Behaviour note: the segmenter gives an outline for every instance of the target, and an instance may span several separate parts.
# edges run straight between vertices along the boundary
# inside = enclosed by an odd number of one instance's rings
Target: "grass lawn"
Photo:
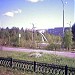
[[[35,75],[33,73],[29,73],[16,70],[9,68],[7,68],[0,66],[0,75]]]
[[[0,51],[0,57],[11,57],[17,59],[30,61],[34,61],[48,63],[53,64],[64,65],[68,65],[70,67],[75,67],[75,58],[71,58],[63,57],[51,54],[45,54],[41,53],[42,55],[42,56],[37,58],[35,57],[30,57],[29,55],[33,53],[18,52],[12,51]]]
[[[35,57],[30,57],[29,55],[33,53],[18,52],[12,51],[0,51],[0,57],[11,57],[17,59],[31,61],[36,61],[40,62],[53,64],[64,65],[68,65],[70,67],[75,67],[75,58],[68,58],[55,55],[51,54],[45,54],[41,53],[42,55],[42,56],[37,58]],[[28,72],[25,72],[19,71],[15,69],[16,70],[9,68],[7,68],[0,66],[0,75],[43,75],[41,74],[36,74]]]

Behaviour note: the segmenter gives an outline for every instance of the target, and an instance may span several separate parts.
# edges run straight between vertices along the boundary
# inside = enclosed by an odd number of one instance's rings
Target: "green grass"
[[[16,69],[7,68],[0,66],[0,75],[35,75],[33,73],[27,72],[19,71]]]
[[[21,60],[31,61],[35,61],[40,62],[53,64],[64,65],[68,65],[70,67],[75,67],[75,58],[68,58],[55,55],[51,54],[46,54],[40,53],[44,55],[43,56],[39,58],[32,57],[28,56],[33,53],[18,52],[12,51],[0,51],[0,57],[10,57]],[[1,66],[0,67],[0,75],[43,75],[41,74],[36,74],[29,72],[18,71],[17,69],[6,68]]]
[[[40,62],[53,64],[62,65],[68,65],[70,67],[75,67],[75,58],[71,58],[63,57],[51,54],[43,54],[43,56],[39,58],[32,57],[28,56],[32,53],[19,52],[11,51],[0,51],[0,57],[11,57],[17,59],[29,61],[35,61]]]

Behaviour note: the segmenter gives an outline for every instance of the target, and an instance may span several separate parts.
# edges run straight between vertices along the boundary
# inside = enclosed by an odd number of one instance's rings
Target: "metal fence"
[[[0,66],[9,67],[14,69],[18,69],[24,71],[28,71],[38,73],[42,73],[44,75],[75,75],[75,68],[69,67],[67,65],[65,66],[58,65],[43,63],[37,62],[33,61],[35,62],[30,61],[20,60],[9,58],[0,57]]]

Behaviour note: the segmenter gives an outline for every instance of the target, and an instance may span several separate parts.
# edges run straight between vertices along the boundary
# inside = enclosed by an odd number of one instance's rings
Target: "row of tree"
[[[33,33],[33,31],[29,29],[25,29],[25,30],[22,28],[20,29],[16,27],[12,27],[10,30],[8,27],[6,29],[2,28],[0,28],[0,45],[13,46],[27,47],[31,47],[33,42],[33,38],[35,39],[35,41],[39,42],[40,41],[41,43],[41,36],[39,32],[37,31]],[[33,36],[33,35],[34,33],[34,37],[31,36]]]
[[[29,29],[25,29],[25,30],[22,28],[20,29],[16,27],[12,27],[10,30],[8,27],[6,29],[2,28],[0,28],[0,45],[11,46],[17,46],[15,47],[19,46],[17,47],[33,48],[37,48],[38,47],[38,43],[43,43],[42,40],[41,34],[40,34],[38,30],[37,30],[33,32],[33,31]],[[64,38],[60,37],[62,36],[57,36],[50,34],[46,31],[43,33],[47,39],[49,41],[44,43],[48,43],[49,44],[45,47],[42,48],[53,50],[60,49],[64,47],[66,49],[71,50],[69,49],[74,48],[75,34],[75,23],[72,27],[72,29],[69,29],[65,31]]]

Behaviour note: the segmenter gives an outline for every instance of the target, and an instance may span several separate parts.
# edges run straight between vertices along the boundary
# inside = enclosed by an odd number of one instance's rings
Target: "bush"
[[[60,49],[61,46],[58,44],[52,44],[54,43],[48,45],[48,47],[47,45],[45,49],[49,50],[53,50]]]

